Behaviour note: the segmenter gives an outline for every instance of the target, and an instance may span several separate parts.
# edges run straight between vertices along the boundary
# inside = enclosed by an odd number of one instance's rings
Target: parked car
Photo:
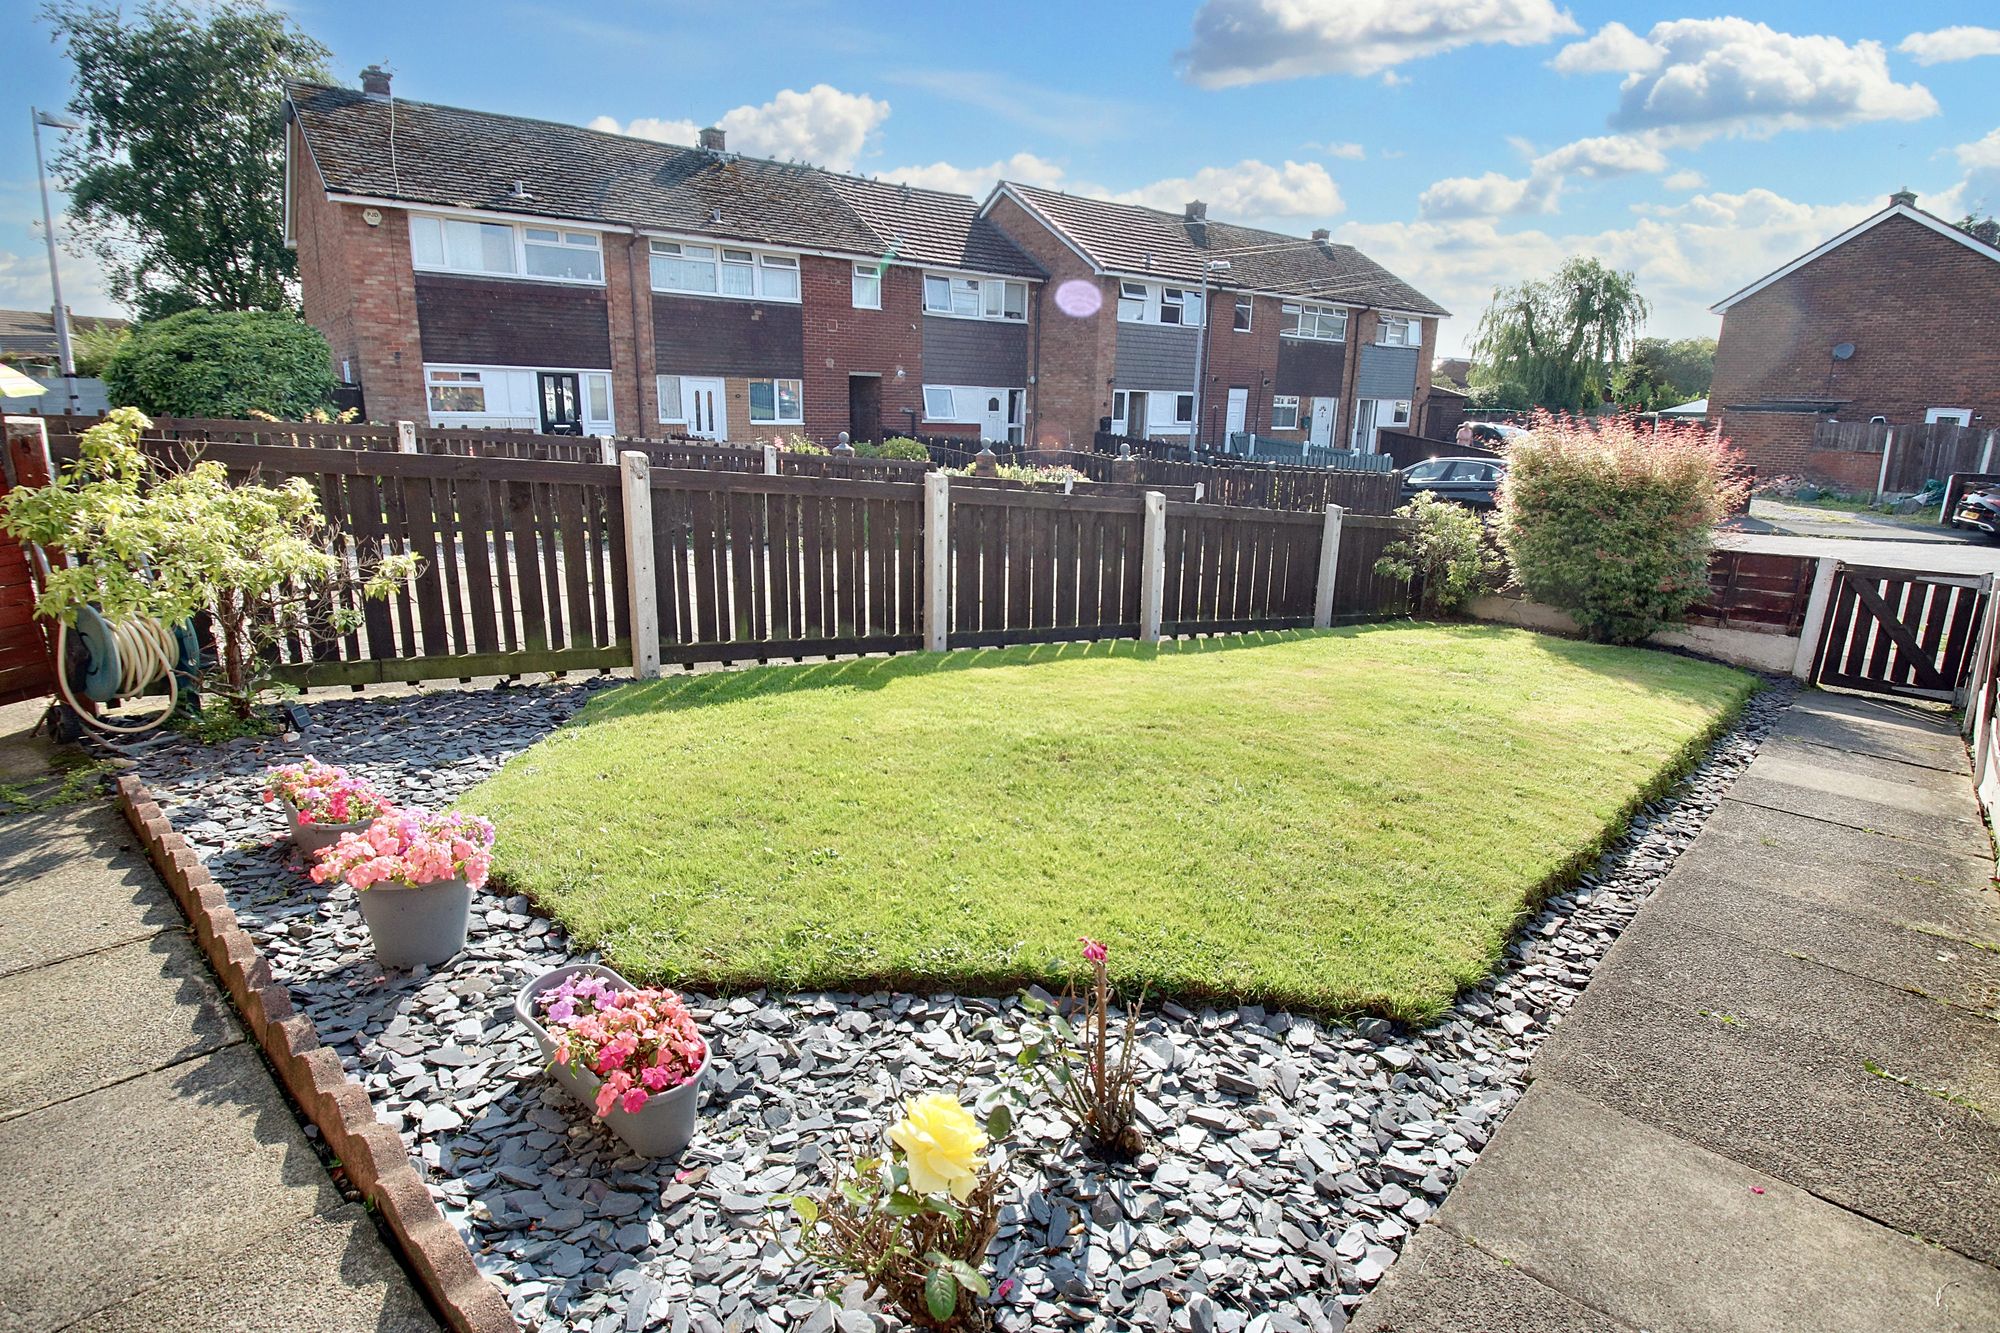
[[[1505,475],[1507,465],[1504,460],[1447,457],[1430,459],[1414,465],[1404,472],[1401,499],[1406,502],[1422,491],[1440,499],[1454,501],[1476,509],[1485,509],[1494,507],[1497,487]]]
[[[1962,495],[1954,506],[1949,519],[1949,527],[1970,529],[1982,534],[1990,540],[2000,540],[2000,487],[1988,487]]]

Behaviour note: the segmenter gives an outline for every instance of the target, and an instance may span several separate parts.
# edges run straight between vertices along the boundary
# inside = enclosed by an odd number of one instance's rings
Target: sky
[[[371,61],[391,68],[397,96],[688,141],[697,126],[722,124],[733,149],[983,195],[999,177],[1178,210],[1191,197],[1208,201],[1211,215],[1303,235],[1325,225],[1454,312],[1441,329],[1441,353],[1463,352],[1495,287],[1545,275],[1575,253],[1634,272],[1652,308],[1647,335],[1714,335],[1712,303],[1875,211],[1904,186],[1943,217],[2000,212],[2000,17],[1989,0],[1734,2],[1727,9],[1526,0],[1105,0],[985,5],[849,0],[684,0],[629,3],[298,0],[282,7],[333,52],[331,70],[347,84]],[[67,102],[69,69],[30,0],[0,0],[11,45],[0,96],[1,308],[47,308],[50,299],[28,110]],[[63,253],[65,296],[76,313],[119,313],[89,257]]]

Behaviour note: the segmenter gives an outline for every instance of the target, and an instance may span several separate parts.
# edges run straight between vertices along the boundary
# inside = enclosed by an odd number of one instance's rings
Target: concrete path
[[[2000,1331],[2000,907],[1990,843],[1972,796],[1965,746],[1941,714],[1813,691],[1792,708],[1537,1056],[1532,1086],[1432,1222],[1422,1227],[1353,1325],[1366,1333],[1879,1330]]]
[[[108,797],[0,818],[0,1012],[8,1015],[8,1050],[0,1073],[0,1331],[286,1330],[416,1333],[438,1327],[360,1204],[344,1202],[203,960],[174,901],[141,855]],[[24,735],[38,708],[0,708],[0,782],[47,790],[50,749]]]
[[[1974,574],[2000,571],[2000,544],[1981,542],[1955,542],[1896,540],[1856,540],[1850,537],[1786,535],[1724,530],[1716,533],[1715,544],[1719,547],[1760,553],[1838,558],[1853,564],[1875,565],[1931,572]]]

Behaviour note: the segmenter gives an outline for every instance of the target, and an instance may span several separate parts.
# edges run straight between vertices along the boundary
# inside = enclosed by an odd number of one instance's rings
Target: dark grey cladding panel
[[[1028,336],[1025,324],[934,316],[924,316],[922,322],[923,381],[928,384],[992,387],[1025,387],[1028,375]]]
[[[1389,399],[1409,399],[1414,398],[1420,349],[1415,348],[1372,345],[1362,346],[1357,375],[1356,396],[1362,398]]]
[[[660,374],[800,377],[804,366],[802,308],[796,304],[655,294],[652,299],[656,360]]]
[[[1340,397],[1343,391],[1347,352],[1347,343],[1281,337],[1278,342],[1278,363],[1272,391],[1276,394],[1302,397]]]
[[[1117,324],[1115,387],[1124,390],[1193,390],[1197,341],[1196,329],[1121,322]]]

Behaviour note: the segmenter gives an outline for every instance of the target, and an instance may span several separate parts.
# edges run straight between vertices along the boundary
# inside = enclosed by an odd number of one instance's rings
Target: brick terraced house
[[[287,238],[298,249],[305,317],[326,335],[342,382],[359,387],[371,419],[652,437],[683,435],[746,441],[786,434],[872,438],[909,430],[1019,441],[1032,432],[1031,347],[1042,273],[966,196],[901,187],[730,153],[716,129],[692,149],[546,122],[393,99],[387,74],[368,69],[362,90],[295,84],[287,98]]]
[[[1917,207],[1915,194],[1899,191],[1882,210],[1713,306],[1723,318],[1708,414],[1765,477],[1801,471],[1820,422],[1880,422],[1894,427],[1944,421],[1979,427],[2000,426],[2000,249]]]
[[[1219,445],[1227,434],[1245,431],[1313,444],[1373,451],[1378,429],[1417,431],[1429,392],[1438,321],[1448,312],[1351,246],[1333,244],[1324,228],[1305,239],[1208,219],[1205,203],[1192,202],[1179,214],[1004,182],[981,209],[1048,274],[1040,325],[1039,421],[1045,443],[1074,444],[1105,418],[1120,433]]]

